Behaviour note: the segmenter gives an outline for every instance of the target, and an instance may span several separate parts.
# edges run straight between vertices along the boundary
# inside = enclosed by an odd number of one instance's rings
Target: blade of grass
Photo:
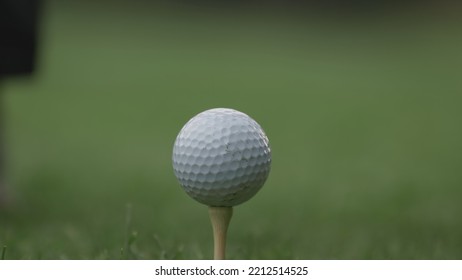
[[[128,257],[129,251],[128,249],[129,245],[131,236],[130,232],[131,228],[132,216],[132,206],[129,202],[126,206],[125,228],[125,236],[124,245],[122,249],[121,250],[121,257],[124,256],[126,260],[129,256]],[[125,256],[124,254],[125,252]]]
[[[1,260],[5,260],[6,253],[7,247],[8,246],[3,246],[2,250],[1,259]]]

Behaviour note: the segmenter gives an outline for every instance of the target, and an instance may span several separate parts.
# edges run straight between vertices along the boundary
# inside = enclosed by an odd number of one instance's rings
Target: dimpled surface
[[[205,111],[192,118],[182,129],[176,139],[173,150],[173,166],[175,174],[183,188],[191,197],[204,204],[211,206],[234,206],[246,201],[255,195],[263,185],[267,178],[270,171],[271,155],[268,139],[259,124],[247,115],[241,112],[231,109],[218,108]]]

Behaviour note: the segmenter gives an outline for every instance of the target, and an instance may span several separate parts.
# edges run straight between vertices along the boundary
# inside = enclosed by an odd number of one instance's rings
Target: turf
[[[206,207],[195,202],[184,193],[174,177],[171,165],[171,150],[176,135],[186,121],[200,111],[215,107],[230,107],[246,112],[257,120],[267,132],[273,152],[272,172],[264,188],[250,201],[236,208],[229,232],[228,257],[233,259],[462,259],[462,171],[462,67],[460,22],[423,17],[413,19],[373,19],[342,22],[326,19],[289,18],[274,14],[262,15],[177,8],[127,7],[49,3],[44,14],[39,72],[32,81],[12,80],[4,86],[9,157],[9,174],[15,203],[0,214],[0,246],[5,259],[210,259],[212,252],[212,236]]]

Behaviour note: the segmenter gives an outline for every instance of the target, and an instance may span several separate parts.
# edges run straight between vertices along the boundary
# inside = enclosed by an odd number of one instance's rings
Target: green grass
[[[45,15],[39,73],[31,82],[11,81],[6,85],[7,138],[9,146],[9,171],[15,202],[11,208],[0,213],[0,246],[5,259],[207,259],[212,257],[212,234],[206,207],[195,202],[184,193],[174,177],[171,165],[171,149],[176,135],[186,121],[200,111],[215,107],[230,107],[246,112],[257,120],[267,132],[273,152],[272,172],[264,188],[251,201],[236,207],[229,231],[228,256],[233,259],[462,259],[462,187],[462,81],[460,77],[462,66],[460,26],[459,22],[414,20],[336,23],[328,20],[298,21],[276,16],[258,16],[188,12],[165,12],[151,8],[116,9],[49,3]]]

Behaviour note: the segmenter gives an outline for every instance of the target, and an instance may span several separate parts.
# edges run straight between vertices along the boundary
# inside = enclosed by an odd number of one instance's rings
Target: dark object
[[[37,46],[37,30],[39,3],[39,0],[0,0],[0,79],[6,76],[31,74],[35,67],[35,58]]]
[[[26,75],[31,74],[34,70],[37,45],[37,33],[39,2],[38,0],[0,0],[0,84],[4,78],[9,76]],[[0,91],[0,208],[6,204],[6,182],[4,168],[5,147],[3,141],[4,135],[3,95]]]

